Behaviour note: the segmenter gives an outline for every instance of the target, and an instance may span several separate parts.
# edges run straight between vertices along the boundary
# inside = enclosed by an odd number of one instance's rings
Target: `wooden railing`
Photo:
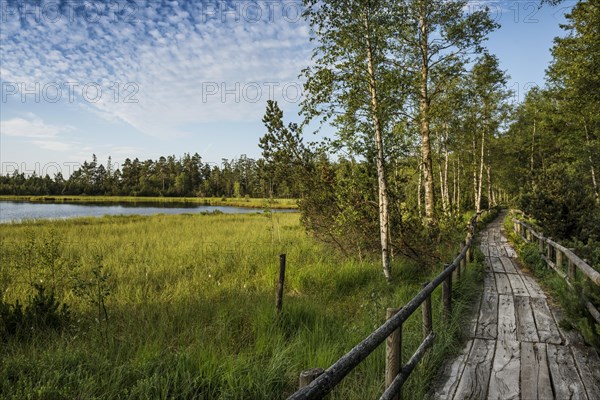
[[[466,269],[467,262],[472,260],[472,247],[478,220],[487,210],[478,213],[472,217],[467,228],[468,232],[459,254],[446,268],[430,282],[426,283],[421,291],[400,309],[387,309],[387,321],[381,325],[366,338],[338,360],[325,371],[319,368],[303,371],[300,375],[300,389],[290,396],[288,400],[320,399],[332,390],[356,367],[382,343],[386,340],[386,359],[385,390],[380,399],[398,399],[403,385],[426,352],[433,345],[435,338],[433,327],[431,304],[431,295],[438,286],[442,285],[442,316],[445,321],[449,320],[452,310],[451,297],[453,274],[459,281],[461,273]],[[402,343],[402,331],[403,323],[420,307],[422,308],[423,328],[424,339],[406,364],[401,365]]]
[[[527,241],[537,243],[541,257],[545,260],[546,264],[557,272],[567,283],[571,287],[580,274],[600,288],[600,273],[575,254],[569,249],[537,232],[528,224],[514,217],[512,219],[514,232]],[[583,296],[582,300],[586,308],[597,323],[600,324],[600,313],[596,307],[587,299]]]

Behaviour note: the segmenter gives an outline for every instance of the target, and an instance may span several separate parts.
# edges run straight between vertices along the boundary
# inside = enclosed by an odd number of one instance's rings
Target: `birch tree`
[[[314,65],[304,70],[306,99],[303,103],[303,111],[308,120],[315,118],[331,122],[338,130],[334,146],[364,157],[374,157],[376,167],[382,267],[386,278],[391,279],[390,251],[389,204],[386,170],[386,141],[392,126],[393,107],[402,102],[398,100],[399,89],[396,76],[392,74],[386,62],[386,56],[389,50],[392,5],[383,0],[329,0],[325,1],[307,0],[305,16],[311,24],[314,42],[318,44],[313,53]]]
[[[489,164],[488,142],[493,139],[494,135],[501,123],[506,111],[505,106],[510,93],[505,88],[507,80],[506,74],[500,70],[498,58],[487,53],[478,59],[471,72],[471,95],[473,99],[472,103],[475,108],[476,116],[474,138],[474,144],[479,138],[479,148],[474,147],[474,151],[478,152],[479,160],[476,174],[474,171],[474,190],[475,208],[478,213],[481,209],[484,178],[484,170],[487,174],[488,202],[492,202],[491,173],[491,168]]]
[[[397,29],[394,34],[394,65],[410,75],[412,104],[406,109],[419,124],[421,137],[421,147],[425,196],[425,218],[428,225],[436,226],[433,162],[431,151],[431,130],[430,126],[432,109],[437,106],[440,94],[453,79],[461,74],[463,65],[471,54],[483,51],[482,45],[488,33],[499,26],[491,20],[486,9],[468,13],[467,0],[403,0],[397,7],[401,10],[393,15],[397,18],[394,25]]]

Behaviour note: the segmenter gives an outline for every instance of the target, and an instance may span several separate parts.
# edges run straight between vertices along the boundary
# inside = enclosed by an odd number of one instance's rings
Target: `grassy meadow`
[[[136,203],[140,204],[151,203],[186,203],[210,206],[229,206],[253,208],[292,209],[297,209],[297,203],[296,199],[272,199],[243,197],[238,198],[234,197],[230,198],[224,197],[146,197],[124,196],[88,196],[84,195],[78,196],[28,196],[6,195],[0,195],[0,201],[25,201],[47,203]]]
[[[21,335],[0,339],[0,399],[63,399],[120,398],[143,399],[193,398],[204,399],[280,399],[296,390],[298,375],[304,369],[329,366],[384,321],[386,307],[400,307],[420,290],[422,283],[438,273],[409,262],[394,261],[394,282],[387,284],[376,261],[345,260],[315,242],[301,227],[297,213],[262,215],[195,214],[88,218],[3,225],[0,231],[1,260],[0,281],[4,304],[26,304],[35,294],[34,285],[42,283],[48,292],[54,291],[57,301],[70,307],[62,327],[42,330],[27,326]],[[461,326],[470,302],[478,292],[481,268],[470,264],[468,276],[458,286],[453,307],[457,312],[448,326],[441,328],[439,289],[433,298],[434,328],[438,335],[435,346],[405,385],[405,399],[424,399],[431,381],[445,356],[458,350]],[[377,398],[383,390],[384,346],[380,347],[333,392],[331,399],[358,399]],[[421,316],[418,311],[403,327],[404,362],[422,340]],[[287,253],[286,287],[281,318],[275,318],[275,293],[280,253]],[[458,245],[445,248],[448,263],[457,250]],[[456,232],[456,243],[464,237],[463,232]]]

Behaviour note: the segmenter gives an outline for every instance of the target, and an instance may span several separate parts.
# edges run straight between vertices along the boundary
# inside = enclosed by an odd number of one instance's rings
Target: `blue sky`
[[[267,98],[278,100],[286,115],[286,120],[296,119],[300,97],[298,73],[310,63],[311,48],[308,25],[300,18],[301,3],[296,1],[157,1],[51,1],[34,2],[0,0],[0,159],[3,174],[17,168],[22,171],[52,174],[59,170],[68,177],[70,169],[95,154],[102,163],[110,155],[118,165],[126,158],[154,159],[164,155],[198,152],[206,162],[220,163],[221,158],[237,158],[242,154],[259,157],[258,138],[264,134],[261,121]],[[488,47],[511,77],[509,86],[520,100],[531,85],[543,85],[544,69],[548,66],[553,37],[564,34],[558,25],[575,2],[567,0],[557,7],[539,6],[538,1],[477,1],[468,6],[475,10],[487,5],[492,15],[503,26],[489,37]]]

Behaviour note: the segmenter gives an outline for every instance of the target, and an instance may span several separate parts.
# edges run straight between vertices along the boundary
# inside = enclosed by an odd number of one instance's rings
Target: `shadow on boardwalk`
[[[502,227],[504,212],[480,234],[480,247],[485,257],[486,271],[484,281],[484,289],[467,332],[468,341],[458,356],[446,365],[434,390],[434,399],[544,399],[579,399],[600,400],[600,358],[594,350],[584,344],[579,334],[562,330],[557,323],[561,318],[561,312],[549,304],[543,291],[534,279],[520,270],[516,262],[516,253],[507,240]]]

